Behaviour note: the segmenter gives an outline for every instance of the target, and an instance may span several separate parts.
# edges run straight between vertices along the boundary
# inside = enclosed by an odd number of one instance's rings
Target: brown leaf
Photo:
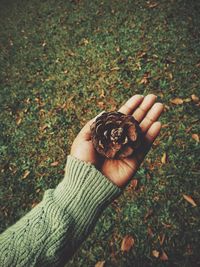
[[[23,118],[18,117],[16,121],[16,124],[19,125],[21,123],[22,119]]]
[[[149,225],[147,229],[147,233],[152,239],[153,235],[154,235],[152,230],[150,226]]]
[[[171,103],[177,105],[183,104],[183,99],[179,98],[175,98],[175,99],[170,100]]]
[[[161,159],[161,163],[163,164],[166,164],[167,162],[167,155],[165,151]]]
[[[111,71],[117,71],[121,69],[118,67],[114,67],[109,70]]]
[[[128,252],[133,246],[135,242],[132,236],[128,235],[126,235],[123,239],[121,245],[121,251],[126,252]]]
[[[199,97],[194,94],[192,94],[191,97],[194,102],[197,103],[199,102]]]
[[[39,128],[41,132],[42,130],[42,133],[45,129],[49,127],[47,124],[45,124]]]
[[[105,98],[105,92],[102,88],[101,92],[100,97]]]
[[[168,257],[165,251],[163,249],[162,252],[160,256],[160,260],[163,261],[167,261],[168,259]]]
[[[183,194],[183,198],[193,206],[196,207],[194,206],[198,206],[197,205],[192,198],[193,197]]]
[[[139,57],[137,58],[142,58],[146,56],[147,55],[146,52],[142,51],[140,51],[137,56]]]
[[[138,181],[137,179],[133,179],[130,183],[130,187],[133,189],[135,189],[137,187]]]
[[[154,2],[151,3],[149,0],[147,3],[149,8],[154,8],[158,6],[158,3]]]
[[[81,41],[81,44],[86,45],[89,43],[89,40],[85,38],[84,37]]]
[[[148,79],[145,77],[143,77],[139,83],[140,84],[147,84],[148,83]]]
[[[104,109],[104,103],[105,102],[101,101],[97,103],[98,107],[102,109],[103,107]]]
[[[159,251],[155,250],[154,251],[153,249],[152,254],[155,258],[158,258],[159,256]]]
[[[174,79],[173,78],[173,75],[170,71],[169,76],[170,80]]]
[[[160,245],[162,246],[164,242],[165,238],[165,234],[160,234],[158,238],[159,240]]]
[[[149,209],[145,215],[144,218],[144,222],[147,222],[147,220],[153,213],[153,209]]]
[[[105,265],[105,261],[98,261],[95,265],[95,267],[103,267]]]
[[[53,167],[58,166],[59,162],[57,161],[54,162],[49,165]]]
[[[192,138],[197,142],[199,142],[200,141],[199,136],[198,134],[192,134]]]
[[[20,179],[26,179],[30,173],[30,171],[28,170],[26,170],[22,178]]]

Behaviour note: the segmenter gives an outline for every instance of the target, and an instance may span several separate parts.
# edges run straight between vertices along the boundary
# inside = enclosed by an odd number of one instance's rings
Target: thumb
[[[86,141],[92,140],[91,139],[91,130],[90,128],[92,124],[101,114],[105,112],[106,111],[103,111],[100,113],[95,117],[88,121],[85,125],[81,130],[78,135],[80,137]]]

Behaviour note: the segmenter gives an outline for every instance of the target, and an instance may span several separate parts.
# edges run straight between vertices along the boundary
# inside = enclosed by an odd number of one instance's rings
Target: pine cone
[[[118,159],[127,157],[133,153],[135,149],[139,147],[141,143],[142,134],[141,129],[138,122],[130,115],[126,115],[120,112],[105,112],[98,116],[91,126],[91,130],[92,140],[94,146],[98,153],[108,158],[114,159],[112,158]]]

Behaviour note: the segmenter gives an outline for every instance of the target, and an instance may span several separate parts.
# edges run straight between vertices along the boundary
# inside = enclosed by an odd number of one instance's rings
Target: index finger
[[[140,105],[144,97],[143,95],[135,95],[133,96],[123,105],[122,106],[118,111],[126,115],[132,115],[132,114],[136,108]]]

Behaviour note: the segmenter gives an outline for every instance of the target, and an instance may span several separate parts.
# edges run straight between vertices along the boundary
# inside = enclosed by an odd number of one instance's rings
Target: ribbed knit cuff
[[[74,234],[78,240],[78,236],[84,237],[88,233],[95,223],[99,215],[103,209],[117,197],[122,193],[122,189],[114,184],[99,171],[92,164],[81,161],[70,155],[67,158],[67,162],[65,170],[65,176],[63,180],[57,187],[54,192],[54,199],[61,208],[72,217],[72,219],[75,223]]]

